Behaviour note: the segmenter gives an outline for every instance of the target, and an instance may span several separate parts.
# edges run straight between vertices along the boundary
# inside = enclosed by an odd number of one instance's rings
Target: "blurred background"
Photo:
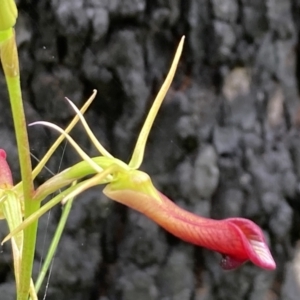
[[[145,217],[104,197],[100,187],[87,191],[75,201],[69,220],[46,283],[40,294],[41,299],[110,300],[299,300],[300,286],[300,185],[300,103],[299,99],[300,65],[299,35],[300,31],[300,0],[295,0],[18,0],[19,16],[16,28],[20,59],[23,93],[28,123],[39,120],[47,120],[65,128],[74,114],[64,99],[65,95],[80,107],[95,89],[99,90],[97,97],[86,115],[87,120],[99,139],[111,153],[127,162],[130,158],[136,139],[148,110],[166,75],[181,35],[186,35],[185,46],[176,77],[160,111],[150,136],[142,169],[151,176],[156,187],[181,206],[200,215],[217,219],[239,216],[251,219],[263,229],[278,267],[274,272],[263,270],[249,263],[234,271],[223,271],[219,265],[221,256],[205,249],[187,244],[170,235]],[[15,183],[20,179],[12,120],[3,73],[0,77],[0,127],[1,145],[8,153],[8,160],[14,172]],[[40,220],[40,231],[36,253],[35,272],[39,270],[62,210],[58,206]],[[0,300],[15,300],[11,255],[8,243],[0,250]],[[32,155],[41,158],[58,134],[54,131],[37,126],[29,128]],[[47,166],[54,174],[80,160],[78,155],[67,145],[62,145]],[[98,155],[81,126],[77,126],[71,134],[91,156]],[[35,184],[40,184],[52,175],[45,169]],[[7,229],[2,221],[0,229],[1,239],[6,235]]]

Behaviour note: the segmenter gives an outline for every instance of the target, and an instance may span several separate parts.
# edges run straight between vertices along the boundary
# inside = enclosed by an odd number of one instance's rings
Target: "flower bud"
[[[0,188],[7,188],[13,186],[13,183],[11,171],[9,166],[6,160],[6,152],[2,149],[0,149]]]
[[[18,13],[18,11],[14,0],[1,0],[0,13],[0,31],[4,31],[8,29],[13,27],[15,25]]]

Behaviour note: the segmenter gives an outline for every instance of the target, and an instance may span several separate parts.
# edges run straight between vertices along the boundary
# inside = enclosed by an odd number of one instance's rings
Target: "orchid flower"
[[[108,152],[96,138],[79,110],[71,101],[67,100],[79,118],[91,140],[101,155],[93,158],[89,157],[79,146],[67,132],[52,123],[44,122],[36,122],[30,125],[40,124],[54,129],[61,133],[72,145],[84,161],[73,166],[48,180],[35,191],[34,200],[41,201],[48,195],[70,184],[75,180],[79,180],[78,184],[68,187],[30,216],[24,220],[21,226],[14,230],[6,237],[5,241],[35,220],[60,201],[64,203],[90,187],[102,184],[106,184],[103,192],[107,197],[125,205],[145,215],[169,232],[187,242],[216,251],[222,254],[221,266],[225,269],[232,269],[237,267],[249,260],[258,266],[270,270],[275,269],[276,266],[268,247],[262,231],[256,224],[249,220],[241,218],[231,218],[223,220],[215,220],[202,217],[182,209],[155,188],[148,174],[138,170],[142,163],[147,140],[150,130],[163,100],[172,82],[181,54],[184,41],[184,36],[180,42],[168,75],[151,108],[140,133],[130,161],[128,164],[114,157]],[[92,177],[86,179],[87,174]]]

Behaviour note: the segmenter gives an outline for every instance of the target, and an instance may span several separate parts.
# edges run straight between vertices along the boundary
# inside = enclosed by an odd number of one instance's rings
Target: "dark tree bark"
[[[64,127],[74,114],[63,99],[65,95],[80,106],[95,88],[99,94],[85,117],[100,140],[115,156],[128,161],[145,116],[165,76],[180,37],[186,34],[186,43],[176,78],[165,100],[150,136],[143,167],[152,177],[156,186],[182,207],[202,215],[218,219],[235,216],[250,218],[263,228],[278,267],[274,272],[264,271],[249,263],[235,271],[225,272],[219,267],[220,255],[185,243],[168,234],[147,218],[105,198],[99,188],[88,191],[76,200],[52,268],[46,299],[102,299],[146,300],[159,299],[201,300],[276,299],[299,299],[300,282],[296,275],[300,263],[297,245],[299,238],[300,120],[299,97],[299,25],[300,2],[296,0],[180,0],[97,0],[20,0],[17,30],[24,96],[28,121],[47,120]],[[0,76],[1,147],[6,150],[17,181],[19,172],[10,111],[3,76]],[[40,221],[40,232],[36,254],[36,272],[59,217],[61,211],[57,209]],[[0,299],[14,299],[9,247],[5,245],[0,257]],[[42,127],[31,127],[29,131],[33,155],[41,158],[57,134]],[[48,166],[54,173],[80,160],[69,146],[65,151],[62,146]],[[92,155],[98,154],[80,126],[73,131],[74,138]],[[45,169],[37,183],[43,182],[49,175]],[[1,237],[8,231],[1,225]]]

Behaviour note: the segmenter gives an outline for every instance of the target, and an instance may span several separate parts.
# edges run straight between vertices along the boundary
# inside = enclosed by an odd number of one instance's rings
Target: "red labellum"
[[[153,198],[149,195],[136,190],[128,189],[114,190],[113,185],[108,185],[103,191],[108,197],[126,205],[144,214],[161,226],[169,232],[187,242],[221,253],[223,258],[221,262],[222,268],[227,270],[234,269],[249,260],[261,268],[272,270],[276,268],[275,262],[270,252],[262,231],[255,223],[247,219],[241,218],[231,218],[223,220],[214,220],[196,215],[181,208],[162,194],[157,191],[160,199]]]

